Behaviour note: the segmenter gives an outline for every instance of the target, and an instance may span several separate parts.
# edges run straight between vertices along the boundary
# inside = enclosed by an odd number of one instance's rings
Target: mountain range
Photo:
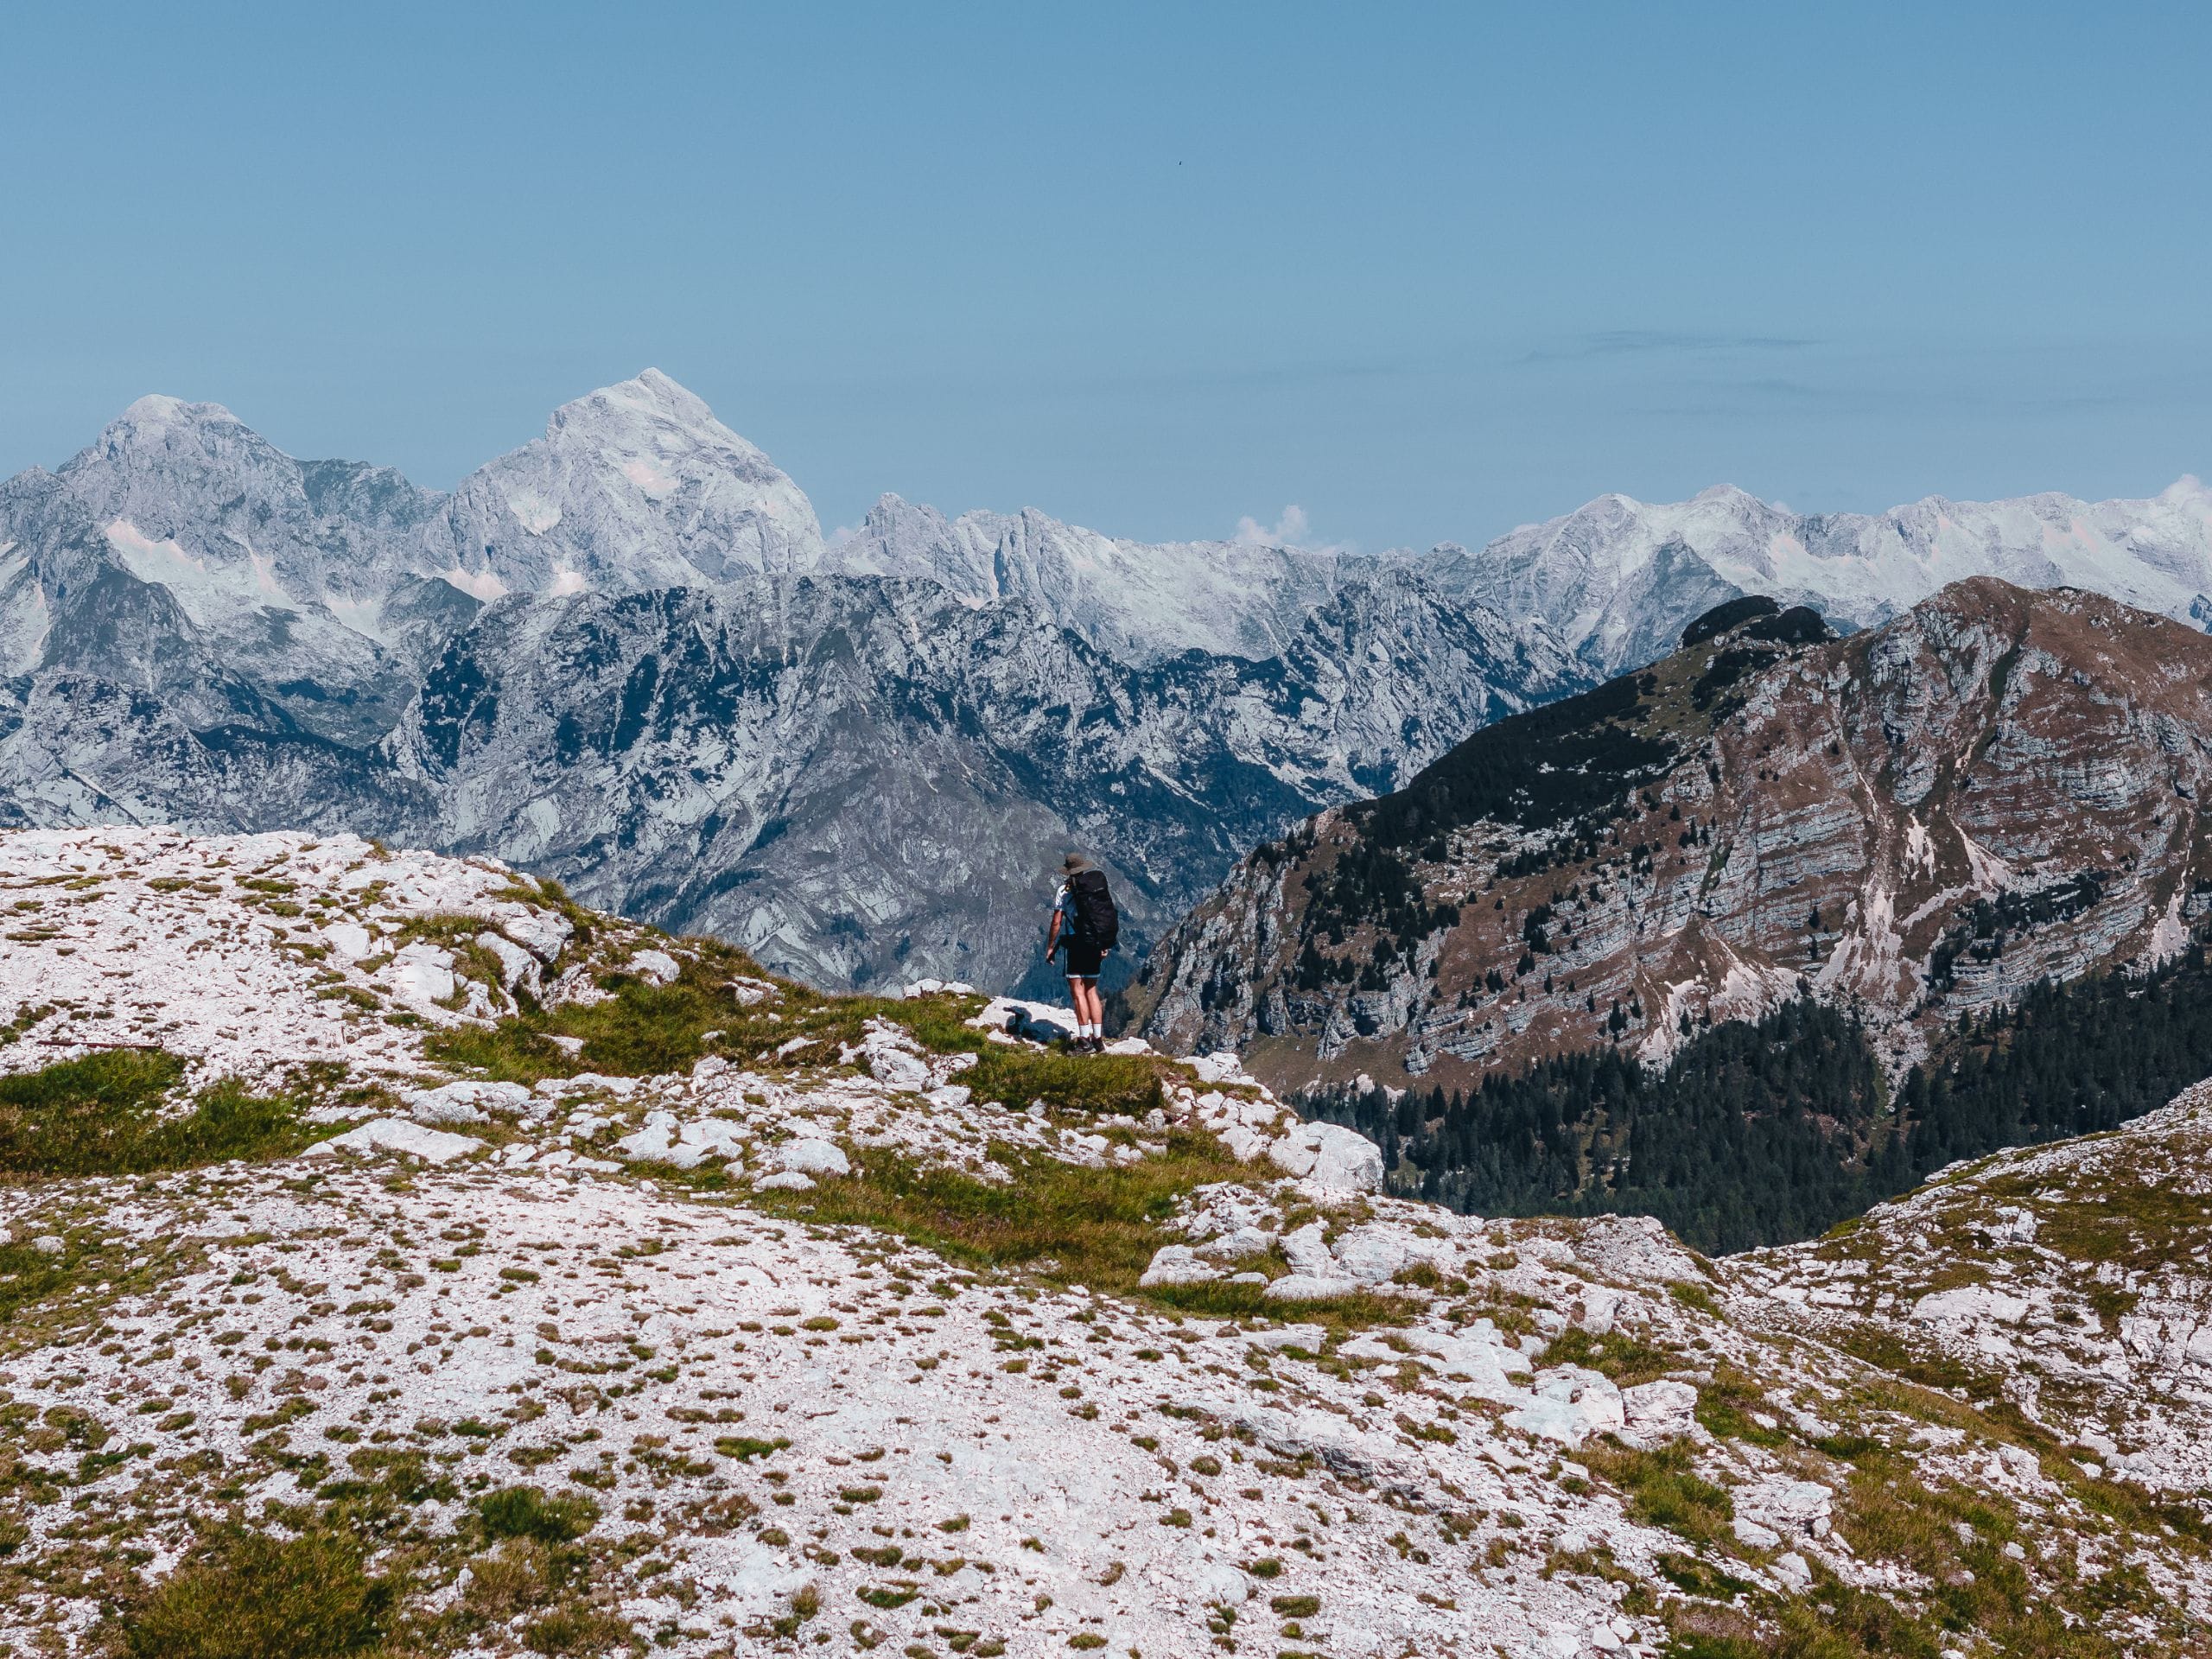
[[[198,830],[340,827],[525,865],[626,914],[736,939],[772,965],[836,987],[884,987],[928,974],[1002,986],[1043,982],[1034,921],[1064,847],[1096,853],[1124,895],[1130,961],[1255,845],[1318,810],[1393,790],[1484,722],[1582,690],[1616,667],[1655,657],[1686,617],[1751,588],[1812,601],[1844,626],[1872,622],[1954,574],[1988,569],[2028,582],[2082,581],[2182,617],[2212,615],[2212,497],[2189,480],[2148,503],[1924,503],[1876,518],[1804,519],[1729,490],[1666,508],[1612,498],[1484,547],[1364,556],[1223,540],[1152,544],[1116,539],[1037,512],[945,514],[887,494],[853,533],[826,538],[801,488],[670,378],[652,370],[556,410],[543,435],[440,493],[365,462],[295,461],[217,405],[143,397],[68,463],[0,482],[0,824],[171,822]]]
[[[819,983],[880,987],[931,973],[1001,986],[1044,976],[1036,925],[1061,850],[1084,844],[1116,876],[1136,952],[1257,840],[1326,804],[1386,789],[1483,721],[1585,683],[1587,674],[1541,624],[1512,624],[1397,567],[1230,543],[1145,549],[1027,514],[947,519],[887,497],[856,535],[829,546],[798,486],[669,378],[652,372],[556,410],[545,435],[439,494],[366,465],[293,461],[217,406],[144,398],[57,473],[27,472],[0,487],[0,817],[20,826],[168,821],[197,829],[345,828],[454,851],[491,853],[568,880],[582,896],[677,930],[713,930]]]
[[[1991,575],[2027,588],[2076,587],[2207,628],[2212,617],[2212,489],[2187,476],[2152,499],[2088,503],[2053,493],[1980,504],[1934,497],[1880,513],[1798,514],[1726,485],[1704,491],[1688,502],[1653,505],[1609,493],[1561,518],[1510,531],[1473,554],[1447,544],[1419,561],[1432,582],[1516,617],[1541,618],[1553,626],[1593,671],[1608,676],[1666,655],[1691,620],[1725,600],[1753,593],[1814,607],[1840,628],[1878,626],[1959,579]]]

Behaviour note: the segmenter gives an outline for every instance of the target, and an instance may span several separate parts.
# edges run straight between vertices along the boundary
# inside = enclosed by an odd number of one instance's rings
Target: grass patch
[[[616,971],[601,976],[610,1000],[588,1007],[570,1004],[525,1013],[493,1024],[430,1033],[424,1042],[429,1058],[496,1079],[525,1084],[588,1071],[630,1077],[682,1072],[711,1054],[754,1070],[833,1064],[842,1046],[858,1044],[871,1018],[902,1026],[933,1053],[973,1053],[976,1063],[957,1078],[978,1097],[1021,1108],[1036,1100],[1059,1110],[1143,1116],[1164,1102],[1163,1084],[1172,1064],[1158,1056],[1080,1056],[997,1043],[964,1023],[985,1006],[982,996],[902,999],[832,995],[768,976],[744,953],[711,938],[672,941],[681,969],[677,980],[658,988]],[[735,980],[772,982],[778,994],[750,1006],[739,1003],[728,988]],[[574,1054],[550,1039],[556,1036],[582,1042]],[[780,1058],[778,1052],[803,1038],[805,1045]]]
[[[164,1104],[184,1075],[184,1062],[166,1052],[114,1049],[60,1062],[40,1071],[0,1078],[0,1176],[44,1177],[134,1173],[197,1166],[234,1159],[280,1157],[307,1145],[315,1136],[300,1120],[298,1099],[251,1094],[236,1079],[225,1079],[200,1092],[188,1113],[164,1112]]]
[[[634,1077],[685,1071],[710,1053],[752,1067],[783,1065],[775,1052],[798,1037],[814,1039],[790,1060],[814,1065],[836,1055],[837,1044],[858,1041],[867,1015],[887,1009],[911,1012],[914,1005],[874,999],[834,996],[768,976],[745,953],[715,939],[692,938],[667,942],[680,965],[677,979],[658,987],[615,969],[602,974],[598,982],[611,997],[591,1006],[567,1002],[549,1010],[530,1010],[487,1027],[469,1027],[429,1033],[424,1047],[431,1059],[479,1071],[492,1079],[526,1083],[588,1071]],[[778,994],[751,1006],[740,1003],[728,988],[734,979],[773,982]],[[582,1042],[577,1053],[548,1039],[556,1036]]]
[[[1963,1395],[1969,1400],[1981,1404],[2001,1397],[2002,1385],[1995,1377],[1974,1370],[1930,1345],[1917,1349],[1889,1331],[1871,1324],[1858,1324],[1846,1330],[1836,1341],[1844,1351],[1877,1369],[1926,1389]]]
[[[2113,1170],[2104,1182],[2053,1199],[2034,1182],[2021,1177],[2003,1177],[1984,1183],[1991,1198],[2032,1202],[2040,1219],[2037,1243],[2077,1262],[2113,1262],[2139,1273],[2159,1273],[2185,1261],[2212,1230],[2206,1198],[2183,1188],[2141,1180],[2126,1170]]]
[[[1580,1326],[1573,1326],[1554,1338],[1544,1352],[1545,1365],[1575,1364],[1599,1372],[1624,1388],[1655,1380],[1680,1367],[1682,1357],[1671,1351],[1615,1331],[1599,1336]]]
[[[1161,1244],[1173,1241],[1165,1228],[1182,1195],[1202,1184],[1249,1179],[1252,1172],[1204,1133],[1179,1129],[1166,1133],[1167,1151],[1130,1166],[1091,1169],[996,1143],[988,1155],[1014,1178],[1001,1185],[944,1168],[917,1166],[885,1150],[862,1150],[849,1177],[821,1179],[812,1192],[758,1193],[753,1201],[759,1209],[817,1224],[853,1225],[897,1234],[966,1265],[996,1269],[1025,1268],[1047,1278],[1215,1317],[1295,1317],[1339,1325],[1366,1325],[1404,1317],[1404,1304],[1382,1296],[1353,1296],[1326,1303],[1269,1304],[1259,1286],[1216,1282],[1141,1289],[1136,1282]]]
[[[1087,1168],[995,1143],[989,1156],[1015,1178],[1001,1185],[941,1167],[919,1167],[882,1150],[862,1150],[851,1177],[822,1179],[811,1192],[759,1195],[757,1206],[820,1224],[853,1224],[895,1232],[969,1264],[995,1268],[1038,1268],[1053,1277],[1131,1293],[1165,1236],[1162,1228],[1182,1193],[1205,1183],[1242,1179],[1243,1168],[1211,1137],[1179,1129],[1169,1134],[1167,1153],[1126,1167]]]
[[[1078,1056],[1016,1048],[986,1042],[977,1045],[978,1064],[958,1078],[978,1097],[1019,1108],[1039,1100],[1054,1109],[1096,1113],[1123,1113],[1140,1117],[1165,1103],[1160,1061],[1144,1056]]]
[[[133,1659],[327,1659],[372,1651],[385,1642],[398,1587],[391,1579],[369,1576],[356,1543],[338,1535],[315,1533],[288,1540],[228,1529],[217,1535],[121,1618],[122,1649]]]
[[[477,1502],[478,1515],[487,1535],[495,1538],[522,1538],[549,1545],[569,1542],[588,1533],[600,1519],[600,1507],[588,1498],[572,1495],[551,1497],[536,1485],[518,1485],[489,1493]]]
[[[1765,1393],[1748,1374],[1730,1364],[1717,1367],[1712,1382],[1700,1385],[1695,1415],[1698,1423],[1719,1439],[1745,1440],[1764,1446],[1779,1446],[1789,1438],[1781,1428],[1761,1423],[1754,1414],[1774,1415]]]
[[[1620,1488],[1630,1497],[1629,1511],[1635,1519],[1668,1529],[1695,1544],[1713,1544],[1726,1537],[1734,1510],[1728,1492],[1692,1472],[1692,1450],[1688,1441],[1679,1440],[1656,1450],[1635,1450],[1614,1441],[1593,1442],[1584,1449],[1583,1460],[1592,1471]]]

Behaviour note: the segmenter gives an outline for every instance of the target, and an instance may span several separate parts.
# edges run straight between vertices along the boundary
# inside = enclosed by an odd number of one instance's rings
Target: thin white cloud
[[[1232,538],[1238,544],[1304,548],[1310,529],[1308,516],[1303,508],[1294,504],[1285,505],[1273,527],[1264,526],[1249,515],[1241,516]]]

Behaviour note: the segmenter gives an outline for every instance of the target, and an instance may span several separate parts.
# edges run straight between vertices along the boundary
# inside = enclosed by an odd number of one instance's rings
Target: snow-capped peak
[[[554,410],[543,437],[488,464],[463,481],[429,540],[433,553],[453,560],[437,573],[474,592],[494,580],[502,592],[568,593],[590,589],[620,591],[722,582],[748,571],[805,570],[819,563],[823,548],[818,522],[804,494],[763,452],[717,420],[707,404],[659,370],[649,368],[632,378],[595,391]]]
[[[2188,476],[2150,499],[2084,502],[2056,492],[1980,503],[1933,496],[1879,513],[1801,514],[1729,485],[1713,486],[1684,502],[1650,505],[1616,493],[1602,496],[1558,518],[1518,528],[1471,558],[1435,566],[1435,577],[1510,615],[1539,614],[1551,620],[1592,666],[1609,673],[1650,660],[1671,647],[1683,623],[1713,604],[1745,592],[1813,604],[1841,626],[1877,624],[1966,575],[1995,575],[2027,587],[2078,586],[2203,626],[2212,604],[2212,492]]]
[[[117,424],[132,427],[161,426],[200,419],[235,423],[236,417],[223,405],[209,403],[191,403],[167,394],[149,394],[137,398],[124,410]]]
[[[571,429],[596,435],[612,431],[674,430],[758,454],[757,448],[717,420],[705,401],[658,369],[649,367],[635,377],[594,391],[556,409],[548,421],[547,437],[553,440]]]

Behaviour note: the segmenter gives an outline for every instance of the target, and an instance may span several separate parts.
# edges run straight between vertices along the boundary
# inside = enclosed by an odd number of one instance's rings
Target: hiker
[[[1063,946],[1067,950],[1065,968],[1077,1027],[1071,1049],[1095,1053],[1103,1052],[1103,1004],[1096,982],[1104,954],[1117,948],[1119,918],[1104,875],[1081,853],[1070,852],[1063,861],[1064,880],[1056,895],[1046,941],[1048,963]]]

